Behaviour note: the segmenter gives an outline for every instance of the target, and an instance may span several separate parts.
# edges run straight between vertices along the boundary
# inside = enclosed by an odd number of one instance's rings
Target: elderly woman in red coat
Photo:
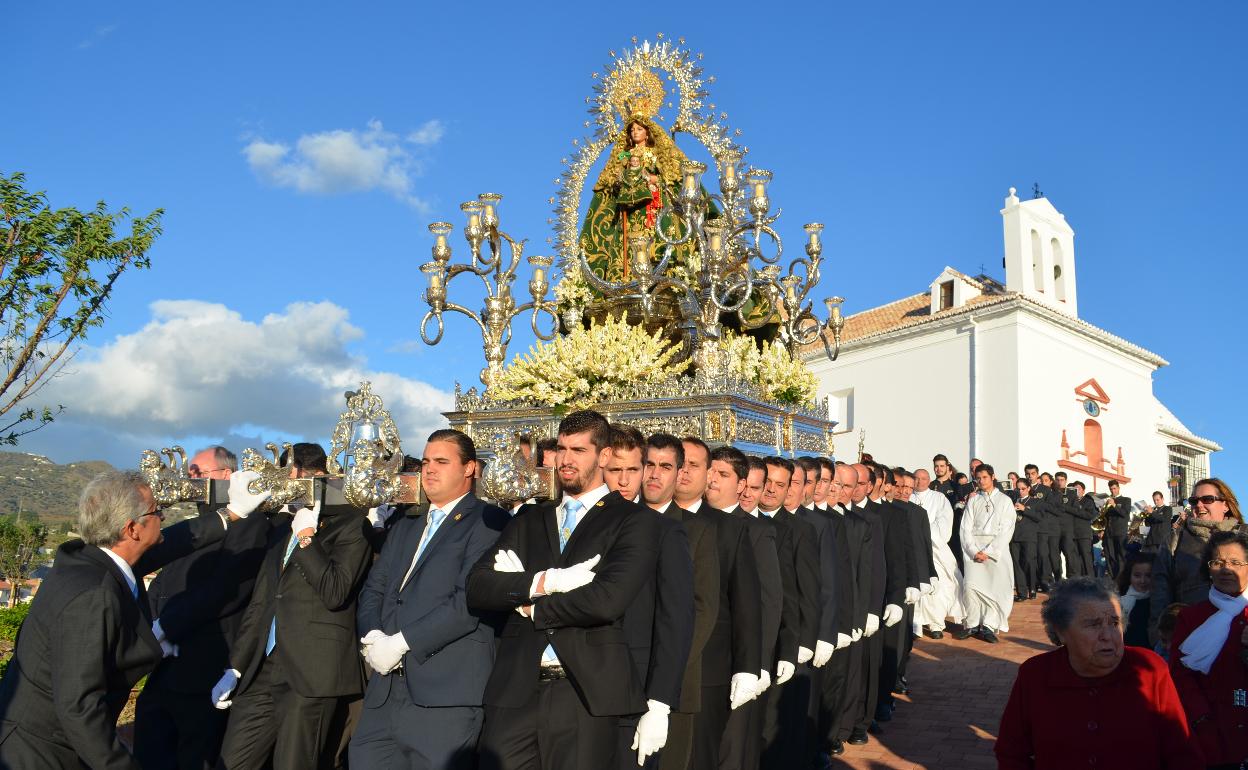
[[[1030,658],[1021,665],[1003,715],[995,750],[1001,770],[1065,770],[1094,767],[1098,770],[1201,770],[1205,764],[1190,734],[1175,688],[1163,659],[1144,648],[1124,648],[1121,609],[1116,595],[1103,582],[1085,576],[1060,583],[1050,594],[1041,612],[1047,633],[1058,649]]]
[[[1207,599],[1184,609],[1178,617],[1172,638],[1171,670],[1193,734],[1197,737],[1210,768],[1239,768],[1248,757],[1248,531],[1241,527],[1231,531],[1213,533],[1204,551],[1202,571],[1212,583]]]

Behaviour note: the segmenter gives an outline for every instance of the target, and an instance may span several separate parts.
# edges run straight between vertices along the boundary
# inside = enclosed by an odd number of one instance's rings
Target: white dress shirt
[[[133,596],[137,599],[138,593],[137,581],[130,564],[112,550],[104,547],[97,546],[112,559],[115,564],[120,568],[127,584]]]

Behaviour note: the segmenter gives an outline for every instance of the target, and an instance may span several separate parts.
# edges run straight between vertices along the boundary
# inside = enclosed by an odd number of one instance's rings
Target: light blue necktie
[[[276,645],[276,607],[274,618],[271,624],[265,651],[266,656],[272,653]],[[298,543],[298,539],[293,532],[283,557],[282,566],[284,569],[290,559],[294,549]]]
[[[564,550],[578,522],[579,514],[584,507],[579,501],[569,498],[565,505],[565,509],[562,526],[559,531],[559,542],[560,552]],[[548,644],[543,653],[543,660],[547,665],[558,664],[558,659],[552,646]]]
[[[445,511],[436,508],[429,511],[429,522],[415,555],[415,559],[418,560],[445,518],[447,514]]]

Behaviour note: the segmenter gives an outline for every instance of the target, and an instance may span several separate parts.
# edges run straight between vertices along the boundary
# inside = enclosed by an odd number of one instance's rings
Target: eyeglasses
[[[1202,503],[1209,506],[1215,502],[1224,502],[1225,498],[1212,495],[1205,495],[1201,496],[1193,496],[1188,498],[1188,502],[1194,507],[1197,503]]]
[[[165,517],[165,511],[161,508],[157,508],[143,514],[138,518],[141,519],[147,516],[154,516],[163,521]]]
[[[189,477],[195,478],[208,475],[208,474],[221,471],[226,469],[220,468],[201,468],[193,464],[187,467]]]
[[[1223,567],[1239,568],[1248,567],[1248,562],[1237,560],[1214,559],[1207,562],[1208,569],[1219,569]]]

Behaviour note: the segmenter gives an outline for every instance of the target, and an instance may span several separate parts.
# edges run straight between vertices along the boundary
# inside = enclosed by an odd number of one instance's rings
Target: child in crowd
[[[1168,661],[1173,631],[1176,625],[1177,619],[1182,610],[1186,608],[1186,604],[1175,602],[1166,607],[1158,621],[1158,644],[1153,648],[1155,652]]]
[[[1092,547],[1093,563],[1094,572],[1096,577],[1105,577],[1107,569],[1103,551],[1103,536],[1099,534],[1094,534]]]
[[[1152,578],[1152,556],[1136,550],[1128,552],[1123,566],[1117,578],[1117,587],[1119,592],[1124,626],[1124,645],[1150,648],[1148,628],[1150,613],[1150,598]]]

